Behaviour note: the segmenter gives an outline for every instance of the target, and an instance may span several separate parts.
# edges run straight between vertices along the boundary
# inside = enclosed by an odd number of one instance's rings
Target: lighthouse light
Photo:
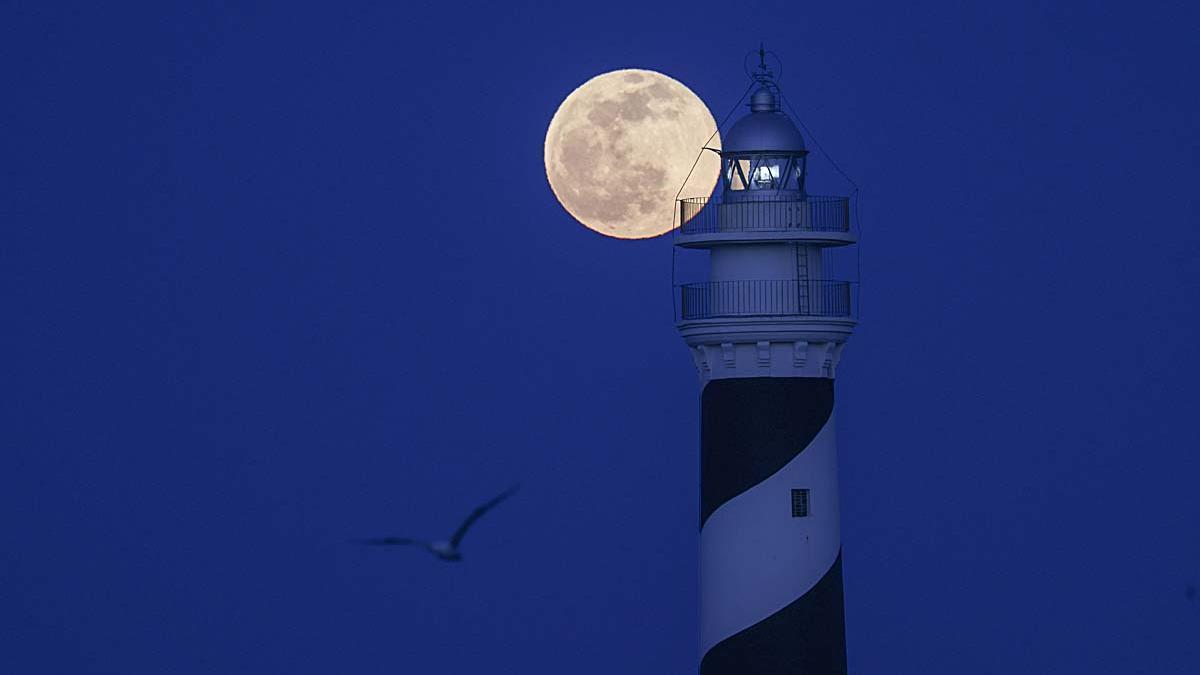
[[[755,188],[760,189],[773,187],[777,183],[780,176],[780,168],[779,164],[764,164],[756,168],[754,180]]]

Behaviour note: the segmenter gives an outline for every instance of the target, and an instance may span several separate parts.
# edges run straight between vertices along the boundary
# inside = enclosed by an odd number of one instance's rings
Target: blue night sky
[[[1196,432],[1200,275],[1197,13],[1192,3],[624,3],[381,3],[239,7],[4,2],[0,12],[0,300],[4,316],[0,444],[0,672],[18,674],[407,673],[687,674],[697,665],[698,378],[671,320],[671,237],[629,242],[603,238],[572,221],[547,187],[541,152],[547,124],[563,97],[594,74],[628,66],[658,70],[686,83],[722,118],[746,87],[741,57],[762,41],[785,61],[784,89],[805,124],[862,189],[862,321],[843,358],[837,382],[848,654],[854,674],[1200,673],[1200,573],[1200,456]],[[473,505],[519,480],[524,486],[466,537],[463,564],[443,564],[422,551],[356,548],[355,536],[448,534]],[[810,166],[817,193],[848,192],[827,162]]]

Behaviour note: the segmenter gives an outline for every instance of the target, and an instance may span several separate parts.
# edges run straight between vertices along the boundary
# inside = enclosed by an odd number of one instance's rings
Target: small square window
[[[809,514],[809,489],[791,489],[791,495],[792,517],[807,517]]]

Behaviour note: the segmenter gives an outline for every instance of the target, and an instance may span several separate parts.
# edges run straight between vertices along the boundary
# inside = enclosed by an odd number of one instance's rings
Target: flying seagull
[[[507,490],[476,508],[471,512],[448,540],[442,541],[427,541],[415,539],[398,537],[387,537],[366,539],[361,542],[366,545],[377,546],[413,545],[422,546],[443,561],[461,561],[462,557],[459,546],[468,529],[482,516],[489,510],[516,492],[520,485],[514,485]]]

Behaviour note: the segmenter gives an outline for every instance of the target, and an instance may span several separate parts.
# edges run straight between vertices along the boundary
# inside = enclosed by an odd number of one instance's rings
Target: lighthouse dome
[[[769,105],[767,101],[761,99],[758,92],[752,101],[752,112],[738,121],[722,139],[723,153],[768,152],[802,152],[806,150],[803,137],[793,122],[774,105]]]

